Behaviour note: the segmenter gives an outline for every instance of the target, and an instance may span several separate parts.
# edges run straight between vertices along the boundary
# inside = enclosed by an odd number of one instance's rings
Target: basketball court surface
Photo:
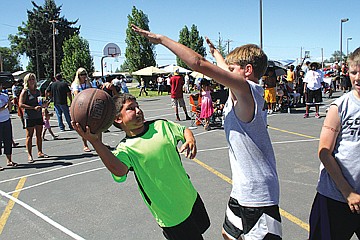
[[[0,239],[122,239],[137,239],[157,240],[164,239],[162,232],[141,199],[134,176],[130,173],[126,182],[121,184],[115,182],[94,151],[87,153],[83,153],[81,139],[75,131],[60,132],[55,117],[51,118],[52,130],[59,135],[59,140],[51,140],[51,136],[46,137],[50,140],[43,143],[43,151],[51,157],[44,159],[38,159],[32,164],[27,164],[27,154],[25,150],[25,133],[16,114],[12,114],[12,119],[15,141],[20,143],[19,147],[13,149],[13,160],[20,165],[16,168],[6,167],[5,157],[1,156],[1,166],[6,168],[0,174],[0,215]],[[268,117],[269,131],[277,159],[277,167],[280,183],[280,204],[283,226],[283,239],[308,239],[308,219],[311,206],[315,194],[320,162],[317,156],[318,139],[325,114],[325,109],[332,100],[324,98],[324,104],[320,109],[322,118],[316,119],[312,111],[308,119],[303,118],[304,108],[299,108],[290,113],[276,113]],[[219,128],[207,131],[200,127],[193,130],[197,141],[198,153],[194,161],[182,157],[183,164],[204,202],[211,220],[211,226],[204,235],[204,239],[215,240],[222,239],[221,230],[225,211],[231,188],[231,174],[228,156],[228,150],[223,129]],[[176,120],[169,96],[151,98],[140,98],[138,101],[145,114],[146,120],[161,119]],[[114,148],[124,136],[123,132],[111,126],[110,132],[102,134],[105,142]],[[180,121],[184,126],[189,126],[191,121]],[[189,102],[187,94],[184,101]],[[185,119],[181,111],[180,118]],[[32,152],[36,154],[35,145]],[[334,96],[340,96],[338,91]]]

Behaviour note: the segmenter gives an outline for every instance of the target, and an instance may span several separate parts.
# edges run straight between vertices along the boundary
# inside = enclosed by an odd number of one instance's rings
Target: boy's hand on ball
[[[91,142],[95,141],[99,139],[99,134],[95,134],[91,133],[89,126],[86,126],[86,131],[83,131],[83,129],[80,125],[79,123],[76,123],[72,121],[71,123],[73,127],[81,137],[82,137],[88,141]]]

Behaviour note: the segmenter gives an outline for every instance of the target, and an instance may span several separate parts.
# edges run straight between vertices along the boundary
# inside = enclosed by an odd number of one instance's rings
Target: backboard
[[[109,43],[106,45],[105,46],[103,50],[103,54],[104,56],[113,57],[121,55],[121,51],[119,47],[119,46],[114,43]]]

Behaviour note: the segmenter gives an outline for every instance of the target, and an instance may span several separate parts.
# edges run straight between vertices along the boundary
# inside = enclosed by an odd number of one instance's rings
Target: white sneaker
[[[269,110],[268,114],[273,114],[273,110]]]

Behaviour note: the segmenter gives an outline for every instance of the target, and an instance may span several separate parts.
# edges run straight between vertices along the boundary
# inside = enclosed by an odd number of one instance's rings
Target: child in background
[[[54,113],[50,113],[47,108],[43,108],[42,111],[43,118],[44,124],[43,129],[42,138],[45,142],[47,139],[46,140],[45,136],[47,129],[52,136],[54,141],[55,140],[59,137],[58,136],[54,134],[51,128],[50,122],[49,121],[51,116],[52,118],[53,114]]]
[[[205,120],[205,124],[204,127],[206,131],[210,130],[209,121],[214,112],[211,95],[211,90],[210,83],[208,80],[204,79],[202,79],[201,84],[201,90],[200,92],[202,97],[201,102],[201,109],[200,118],[204,119]]]

